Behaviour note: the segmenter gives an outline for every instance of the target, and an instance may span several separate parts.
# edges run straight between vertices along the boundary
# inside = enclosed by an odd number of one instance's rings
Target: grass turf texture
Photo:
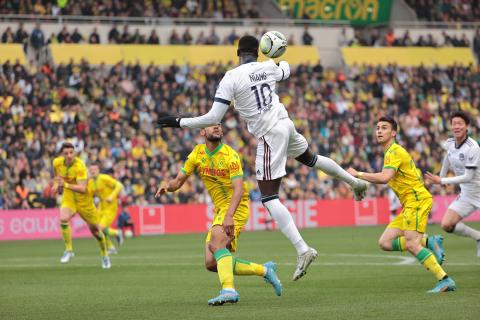
[[[0,319],[148,319],[303,319],[480,319],[480,258],[475,257],[475,243],[470,239],[444,234],[447,257],[445,269],[457,281],[458,291],[437,295],[425,293],[435,285],[435,278],[406,253],[384,253],[378,249],[376,243],[383,227],[311,229],[302,231],[304,238],[319,251],[319,256],[305,277],[296,282],[291,281],[296,259],[294,249],[278,231],[243,233],[240,239],[238,257],[262,263],[272,259],[278,263],[278,273],[285,289],[281,297],[275,296],[273,289],[258,277],[236,277],[236,286],[241,298],[238,304],[213,307],[207,305],[207,300],[217,295],[220,288],[216,274],[208,272],[203,268],[204,235],[171,235],[128,239],[118,255],[112,257],[112,270],[102,270],[97,245],[93,239],[74,239],[75,257],[67,266],[58,263],[64,247],[60,240],[9,242],[0,243]],[[429,226],[430,234],[441,232],[438,226]]]

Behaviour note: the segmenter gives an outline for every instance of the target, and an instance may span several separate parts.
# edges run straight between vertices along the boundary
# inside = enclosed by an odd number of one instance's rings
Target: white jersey
[[[469,137],[457,147],[454,137],[446,141],[444,145],[447,151],[447,159],[443,166],[449,166],[446,168],[442,167],[442,172],[446,172],[449,168],[453,170],[456,176],[461,176],[465,174],[466,169],[473,169],[475,172],[472,179],[468,182],[459,184],[463,194],[470,194],[478,196],[480,192],[480,147],[476,141],[470,137]]]
[[[221,81],[216,92],[214,101],[230,105],[232,100],[234,103],[234,107],[238,112],[241,118],[246,121],[248,130],[257,138],[261,138],[281,119],[288,118],[288,114],[275,91],[276,87],[276,82],[281,81],[289,77],[290,73],[288,63],[282,61],[278,67],[273,60],[263,62],[252,62],[243,64],[227,72]]]

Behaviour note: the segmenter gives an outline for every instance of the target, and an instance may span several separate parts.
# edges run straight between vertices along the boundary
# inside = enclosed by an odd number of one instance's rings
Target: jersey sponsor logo
[[[232,164],[231,162],[230,168],[235,171],[240,169],[240,167],[238,163],[233,162]]]
[[[201,174],[204,175],[222,177],[227,177],[228,173],[228,170],[226,169],[219,169],[213,168],[205,167],[201,169]]]
[[[250,81],[253,82],[263,81],[267,79],[267,73],[265,72],[261,73],[253,73],[249,75]]]

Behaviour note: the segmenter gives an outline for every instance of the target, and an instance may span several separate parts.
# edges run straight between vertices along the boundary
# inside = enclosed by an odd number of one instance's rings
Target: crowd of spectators
[[[30,35],[26,30],[22,24],[20,24],[15,32],[11,27],[7,27],[4,31],[0,30],[1,37],[0,39],[1,43],[20,43],[27,44],[29,40],[35,48],[50,44],[63,43],[70,43],[77,44],[81,43],[98,44],[145,44],[158,45],[162,44],[177,45],[229,45],[236,44],[241,35],[234,28],[222,39],[213,26],[207,31],[201,31],[198,35],[193,36],[189,28],[184,28],[182,32],[173,27],[166,43],[162,43],[157,31],[154,27],[149,34],[143,34],[138,27],[132,32],[128,25],[119,26],[114,24],[107,34],[106,38],[102,39],[98,31],[98,27],[94,27],[88,37],[81,33],[78,28],[69,29],[67,26],[59,27],[58,33],[53,33],[47,38],[42,29],[38,23]],[[307,27],[302,35],[302,45],[313,45],[313,38]],[[256,28],[253,34],[259,37],[267,31],[266,29],[261,30]],[[291,34],[288,39],[288,44],[293,45],[297,44],[293,36]]]
[[[453,32],[442,31],[442,40],[438,40],[430,33],[418,36],[414,38],[410,35],[410,31],[406,30],[401,36],[396,36],[392,29],[376,28],[364,28],[355,30],[353,38],[349,39],[346,35],[346,31],[343,30],[338,40],[340,47],[349,46],[355,47],[360,46],[389,47],[469,47],[473,45],[465,33],[460,36]],[[477,29],[474,41],[480,41],[480,35]]]
[[[480,0],[406,0],[407,4],[414,9],[419,20],[427,21],[450,22],[471,22],[480,20]]]
[[[11,0],[9,1],[2,1],[0,8],[0,14],[29,14],[58,16],[63,15],[86,16],[142,17],[167,17],[176,18],[180,17],[187,18],[215,18],[219,19],[232,18],[259,18],[260,14],[255,1],[248,1],[248,5],[244,0],[169,0],[150,0],[130,1],[108,0],[66,0],[62,1],[40,0]]]
[[[34,206],[51,206],[56,202],[50,190],[51,163],[63,141],[68,140],[75,144],[80,158],[88,162],[100,159],[104,170],[123,182],[125,193],[132,203],[209,202],[209,198],[199,178],[190,179],[180,192],[166,195],[159,201],[153,197],[160,181],[176,175],[195,144],[204,141],[195,130],[158,129],[155,124],[157,117],[165,114],[198,115],[209,111],[218,81],[234,63],[223,65],[214,63],[203,66],[173,65],[162,67],[118,63],[112,66],[103,65],[93,66],[84,61],[79,64],[44,65],[37,70],[29,70],[15,62],[4,62],[0,71],[0,191],[0,208],[26,208]],[[393,65],[385,67],[353,66],[346,70],[325,69],[319,64],[293,66],[291,78],[279,84],[278,93],[300,132],[306,136],[314,152],[330,156],[345,167],[350,165],[363,171],[379,171],[382,167],[383,151],[374,142],[374,122],[383,113],[394,115],[400,124],[399,142],[407,148],[422,171],[439,172],[443,151],[441,143],[449,135],[448,116],[451,111],[461,109],[471,113],[473,122],[470,134],[476,139],[480,139],[480,73],[473,67],[452,66],[447,68],[406,68]],[[352,196],[346,185],[299,164],[291,158],[287,163],[287,174],[281,195],[283,199],[344,198]],[[256,142],[233,110],[224,117],[225,141],[241,154],[252,201],[261,199],[255,180],[254,165]],[[369,188],[370,196],[382,195],[385,188],[373,186]],[[434,193],[452,191],[448,189],[431,188]]]

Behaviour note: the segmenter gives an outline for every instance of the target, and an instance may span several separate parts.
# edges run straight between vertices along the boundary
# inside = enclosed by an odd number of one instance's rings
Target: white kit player
[[[426,180],[436,184],[459,184],[461,191],[458,197],[449,207],[443,217],[442,222],[442,228],[447,232],[471,238],[475,240],[477,245],[477,256],[480,256],[480,231],[472,228],[464,224],[462,220],[470,215],[471,213],[480,208],[480,147],[476,141],[468,136],[468,127],[470,123],[470,118],[465,112],[457,111],[452,114],[450,118],[453,137],[447,140],[445,144],[447,153],[443,161],[441,171],[439,176],[427,172],[425,176]],[[453,170],[455,177],[445,177],[449,169]]]
[[[400,201],[394,191],[390,188],[388,188],[387,191],[387,195],[389,202],[390,217],[390,221],[392,221],[396,216],[399,208],[401,208],[401,204]]]
[[[282,177],[286,175],[286,165],[287,155],[310,167],[314,167],[346,182],[352,187],[356,200],[361,200],[365,195],[367,186],[365,182],[355,178],[344,170],[335,162],[329,158],[313,154],[305,138],[297,132],[284,107],[275,91],[276,83],[288,78],[290,74],[290,67],[286,61],[281,61],[278,66],[271,60],[264,62],[257,62],[259,42],[255,37],[246,35],[239,40],[237,52],[241,65],[227,72],[219,84],[211,110],[203,116],[192,118],[181,118],[173,116],[161,117],[157,123],[162,127],[201,128],[220,123],[232,101],[241,118],[246,121],[249,132],[256,137],[258,142],[255,166],[256,176],[262,196],[262,202],[283,234],[289,239],[296,249],[298,257],[296,270],[293,275],[293,280],[298,280],[305,274],[308,267],[318,255],[316,250],[308,246],[300,234],[289,211],[280,201],[278,195]]]

